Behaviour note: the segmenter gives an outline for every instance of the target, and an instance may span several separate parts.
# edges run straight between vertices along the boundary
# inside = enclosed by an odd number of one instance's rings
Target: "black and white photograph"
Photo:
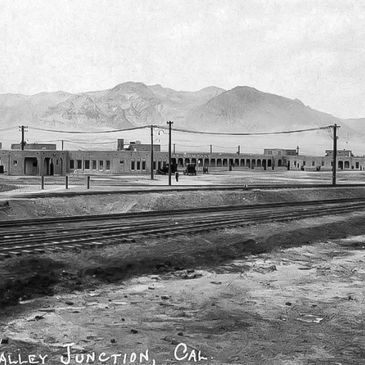
[[[0,365],[342,365],[365,364],[365,1],[356,0],[0,0]]]

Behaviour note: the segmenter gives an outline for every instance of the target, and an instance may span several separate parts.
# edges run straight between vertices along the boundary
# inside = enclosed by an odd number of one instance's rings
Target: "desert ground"
[[[198,234],[186,234],[169,238],[142,238],[134,242],[95,249],[86,249],[11,258],[0,262],[0,340],[0,353],[14,358],[0,358],[0,364],[12,361],[29,361],[29,355],[35,355],[39,364],[43,355],[47,364],[60,364],[67,359],[70,345],[71,364],[86,363],[95,356],[94,364],[125,364],[349,364],[363,364],[365,360],[364,291],[365,267],[365,212],[357,212],[278,223],[265,223]],[[151,210],[242,203],[326,199],[346,197],[365,197],[365,188],[256,190],[250,191],[214,192],[198,191],[102,195],[71,197],[27,197],[27,193],[39,190],[38,184],[26,185],[21,178],[5,178],[0,182],[14,185],[17,189],[1,192],[1,200],[10,203],[1,208],[1,220],[8,219],[108,212]],[[204,183],[206,178],[216,184],[250,179],[258,183],[265,180],[264,174],[238,174],[186,177],[186,181]],[[304,176],[303,182],[326,181],[330,173],[270,173],[271,181],[292,181]],[[362,182],[363,173],[340,173],[340,181]],[[65,192],[56,177],[53,184],[47,190]],[[108,184],[100,183],[97,189],[109,189]],[[159,176],[157,182],[166,183],[166,176]],[[117,177],[105,177],[105,181],[121,180]],[[74,184],[75,192],[84,187]],[[133,176],[122,181],[133,182]],[[143,183],[149,184],[147,176]]]
[[[247,170],[217,171],[212,170],[208,174],[204,174],[199,170],[197,176],[187,176],[180,173],[178,183],[173,174],[172,179],[172,186],[177,187],[203,185],[209,186],[210,185],[280,185],[299,184],[303,185],[310,184],[332,184],[332,172],[328,171],[315,172],[311,171],[251,171]],[[138,187],[163,187],[168,185],[168,176],[155,174],[152,181],[149,175],[99,175],[90,175],[90,190],[103,190],[130,189]],[[5,191],[17,189],[16,190],[22,192],[33,192],[41,190],[41,177],[37,176],[27,176],[25,177],[4,175],[0,177],[0,197],[6,196]],[[365,171],[337,171],[337,184],[344,184],[349,183],[358,184],[365,183]],[[65,190],[65,177],[57,176],[46,176],[45,181],[44,191],[61,191]],[[86,184],[87,174],[69,174],[69,191],[81,191],[86,189]]]

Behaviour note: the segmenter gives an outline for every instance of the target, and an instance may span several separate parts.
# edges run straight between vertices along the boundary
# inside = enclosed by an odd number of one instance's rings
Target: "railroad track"
[[[287,202],[267,204],[243,205],[161,211],[128,213],[104,215],[17,220],[0,222],[0,260],[14,256],[52,251],[97,247],[125,243],[131,243],[137,240],[148,238],[174,236],[184,234],[202,233],[207,231],[272,222],[281,222],[328,215],[344,214],[356,211],[365,210],[365,199],[353,198],[355,199],[343,199],[297,202]]]

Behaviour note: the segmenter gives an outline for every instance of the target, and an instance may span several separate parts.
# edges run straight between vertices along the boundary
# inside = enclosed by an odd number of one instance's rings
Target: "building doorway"
[[[49,158],[45,158],[44,160],[43,171],[43,175],[48,176],[53,176],[54,174],[54,165],[53,161]]]
[[[38,162],[37,158],[33,157],[26,157],[24,160],[24,175],[29,175],[33,176],[38,175]]]

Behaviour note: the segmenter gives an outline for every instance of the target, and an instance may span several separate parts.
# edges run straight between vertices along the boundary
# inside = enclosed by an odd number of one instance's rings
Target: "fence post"
[[[87,179],[87,189],[90,189],[90,177],[88,174]]]
[[[45,178],[42,174],[41,179],[41,189],[44,190],[45,182]]]
[[[69,187],[69,177],[67,174],[65,177],[65,188],[68,189]]]

